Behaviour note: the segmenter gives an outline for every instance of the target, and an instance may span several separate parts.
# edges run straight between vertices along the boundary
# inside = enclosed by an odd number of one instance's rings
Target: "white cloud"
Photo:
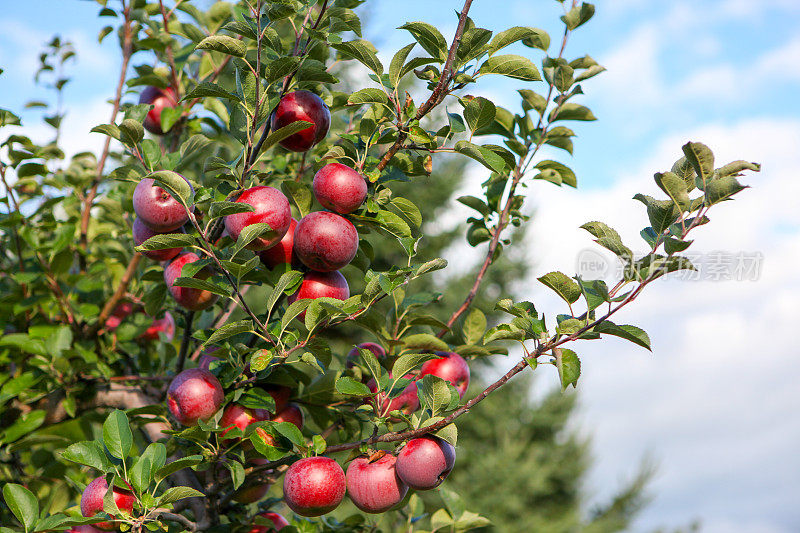
[[[796,202],[800,189],[794,170],[800,166],[800,120],[752,119],[730,125],[722,124],[689,129],[661,140],[635,175],[623,178],[606,190],[582,192],[537,185],[535,196],[538,210],[530,243],[537,263],[533,277],[557,268],[573,274],[576,254],[591,243],[588,234],[576,228],[586,220],[601,219],[616,227],[629,245],[634,245],[646,220],[643,207],[629,198],[639,190],[655,193],[651,172],[667,168],[680,154],[680,146],[688,139],[706,142],[716,152],[718,165],[740,158],[764,163],[763,171],[743,180],[754,187],[743,192],[738,200],[717,206],[709,213],[713,223],[697,230],[695,250],[758,251],[764,253],[763,272],[757,282],[661,281],[648,288],[639,300],[619,314],[619,322],[638,324],[652,335],[654,355],[619,340],[579,344],[576,351],[582,356],[583,374],[580,384],[584,428],[592,434],[597,461],[591,483],[598,491],[610,490],[621,473],[633,473],[640,457],[650,452],[659,459],[660,471],[653,488],[656,498],[641,522],[648,527],[666,523],[677,526],[698,517],[709,523],[708,531],[787,532],[796,530],[800,517],[789,502],[800,497],[794,473],[800,470],[800,458],[793,449],[800,436],[800,421],[796,417],[800,396],[795,380],[800,368],[796,343],[792,338],[800,286],[796,270],[800,260],[800,215]],[[546,288],[532,282],[529,297],[551,315],[564,309]],[[743,527],[727,529],[732,520]]]

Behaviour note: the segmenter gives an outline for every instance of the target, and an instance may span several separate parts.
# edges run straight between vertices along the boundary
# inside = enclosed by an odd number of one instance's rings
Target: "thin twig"
[[[183,369],[185,362],[187,353],[190,343],[192,332],[192,327],[195,315],[195,311],[189,311],[184,314],[185,323],[179,354],[178,360],[176,364],[176,372],[180,373]]]

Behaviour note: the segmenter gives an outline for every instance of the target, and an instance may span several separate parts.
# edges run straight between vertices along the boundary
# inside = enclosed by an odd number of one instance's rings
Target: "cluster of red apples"
[[[318,202],[327,210],[309,213],[299,221],[293,220],[288,199],[280,190],[267,186],[256,186],[241,192],[234,201],[251,205],[254,211],[227,215],[224,222],[229,237],[236,241],[247,226],[266,222],[270,229],[247,244],[269,269],[286,264],[305,270],[303,283],[289,301],[329,297],[343,300],[349,298],[349,286],[339,270],[351,262],[358,251],[358,231],[345,216],[357,210],[367,198],[367,182],[356,170],[335,162],[322,166],[313,179],[313,192]],[[283,476],[284,502],[301,516],[320,516],[336,508],[347,493],[358,508],[367,513],[382,513],[398,505],[410,489],[429,490],[441,484],[455,465],[455,448],[434,435],[423,435],[406,442],[395,455],[383,450],[350,461],[346,474],[335,460],[322,456],[306,457],[292,464]],[[225,395],[222,385],[209,368],[216,357],[206,351],[195,368],[184,370],[173,379],[167,391],[167,407],[177,423],[193,427],[200,420],[209,421],[223,406]],[[189,219],[186,208],[153,180],[146,177],[136,185],[132,204],[137,217],[133,225],[133,237],[137,247],[154,235],[180,232]],[[270,119],[273,131],[300,119],[313,124],[279,143],[289,151],[305,152],[326,137],[330,123],[330,111],[318,96],[305,90],[284,95]],[[398,397],[390,398],[383,392],[370,398],[379,417],[397,410],[409,414],[418,409],[417,381],[429,373],[451,382],[462,398],[469,384],[469,367],[464,359],[452,352],[437,352],[438,358],[426,362],[417,373],[403,376],[411,381]],[[290,402],[292,390],[284,386],[266,385],[275,403],[275,413],[231,403],[226,406],[219,421],[221,445],[235,445],[237,437],[224,438],[234,427],[244,432],[250,424],[263,421],[289,422],[303,429],[303,413],[299,406]],[[141,252],[147,257],[165,263],[164,278],[171,295],[186,310],[200,311],[213,305],[217,296],[206,290],[174,286],[184,265],[201,260],[197,254],[177,248]],[[140,102],[154,105],[143,125],[149,132],[162,135],[161,110],[178,105],[173,90],[150,88],[142,92]],[[101,511],[108,484],[102,476],[88,485],[81,498],[82,515],[89,517]],[[234,498],[241,503],[252,503],[264,497],[270,484],[241,487]],[[130,490],[112,487],[113,498],[119,509],[130,513],[136,499]],[[347,354],[348,368],[353,366],[360,348],[372,351],[380,359],[387,357],[384,349],[376,343],[363,343]],[[279,530],[289,524],[282,516],[270,512],[261,514]],[[274,438],[260,427],[256,432],[268,445],[276,445]],[[130,310],[124,309],[110,318],[112,330]],[[205,267],[193,276],[200,279],[209,278],[211,270]],[[267,526],[255,525],[250,533],[267,532]],[[93,525],[106,531],[114,528],[110,522]],[[377,382],[367,382],[372,392],[378,392]],[[265,463],[264,458],[250,457],[254,464]],[[93,531],[94,527],[84,526],[73,531]]]
[[[251,205],[254,211],[227,215],[224,220],[226,232],[234,240],[238,240],[243,230],[252,224],[267,223],[270,229],[248,243],[247,248],[257,252],[266,266],[272,268],[284,264],[306,269],[303,282],[290,301],[328,297],[344,300],[349,297],[349,285],[339,270],[351,262],[357,253],[359,241],[357,229],[344,215],[352,213],[362,205],[367,195],[367,182],[357,171],[341,163],[330,163],[321,168],[313,179],[313,191],[318,201],[327,211],[311,212],[299,221],[292,218],[289,201],[280,190],[267,186],[256,186],[242,191],[234,201]],[[138,182],[133,194],[133,206],[137,217],[133,225],[133,241],[138,246],[154,235],[181,232],[190,218],[184,206],[149,177]],[[296,121],[309,121],[311,126],[282,140],[280,144],[288,150],[298,152],[308,151],[326,136],[330,125],[330,110],[318,95],[301,90],[284,95],[271,117],[271,129],[277,130]],[[201,260],[197,254],[177,248],[141,252],[149,258],[165,262],[164,278],[171,294],[178,304],[187,310],[200,311],[214,304],[218,296],[206,290],[174,286],[184,265]],[[162,133],[160,113],[164,108],[176,105],[172,91],[148,87],[139,102],[153,104],[144,124],[148,131],[158,134]],[[195,273],[194,278],[206,279],[213,273],[207,268]]]

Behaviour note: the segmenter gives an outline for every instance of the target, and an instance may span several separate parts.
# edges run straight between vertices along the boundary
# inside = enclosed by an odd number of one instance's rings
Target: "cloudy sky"
[[[574,158],[557,157],[577,170],[581,188],[567,191],[542,182],[529,187],[529,210],[537,210],[527,250],[537,276],[556,268],[571,274],[589,254],[598,253],[579,226],[590,219],[611,223],[634,250],[644,251],[638,232],[647,222],[641,204],[630,199],[636,192],[655,193],[652,172],[667,170],[688,140],[705,142],[715,151],[719,165],[738,158],[763,163],[763,171],[744,180],[753,188],[711,211],[712,224],[697,230],[692,250],[702,254],[700,279],[668,280],[653,285],[617,322],[635,323],[651,333],[653,354],[619,340],[577,346],[583,365],[580,428],[593,436],[596,464],[591,474],[590,493],[600,499],[635,471],[642,457],[654,458],[659,472],[651,488],[655,498],[635,526],[638,532],[661,526],[677,527],[699,518],[705,532],[784,533],[800,531],[800,386],[800,350],[792,337],[800,299],[800,182],[796,174],[800,166],[800,3],[795,0],[675,0],[666,3],[640,0],[599,0],[596,18],[576,35],[566,50],[569,57],[589,53],[609,70],[585,85],[583,102],[591,107],[600,121],[578,125]],[[76,0],[38,0],[5,6],[0,25],[0,90],[2,105],[19,111],[26,100],[43,96],[30,83],[40,45],[56,31],[75,42],[80,56],[67,95],[67,150],[74,151],[102,143],[102,136],[87,133],[93,124],[106,122],[118,58],[114,49],[97,47],[95,36],[104,23],[95,20],[96,3]],[[497,31],[514,24],[544,27],[556,38],[558,5],[553,2],[475,0],[472,15],[477,24]],[[400,26],[396,1],[375,0],[369,33],[382,49],[393,50],[411,41]],[[406,0],[407,11],[452,35],[460,3]],[[514,89],[520,85],[496,79],[471,91],[514,109]],[[563,309],[541,284],[520,281],[521,292],[553,315]],[[720,280],[716,263],[741,257],[758,267],[738,280]],[[556,378],[551,373],[537,383],[544,388]],[[481,178],[480,169],[473,170],[473,182]]]

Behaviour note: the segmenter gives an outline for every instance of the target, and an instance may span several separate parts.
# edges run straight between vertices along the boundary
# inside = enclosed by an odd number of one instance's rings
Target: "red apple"
[[[269,420],[269,412],[263,409],[250,409],[237,404],[229,404],[225,409],[220,420],[219,427],[226,428],[221,434],[222,438],[235,427],[244,432],[249,425],[256,422]]]
[[[312,185],[315,197],[321,205],[330,210],[340,214],[346,214],[351,213],[360,207],[366,199],[367,193],[367,183],[363,176],[353,169],[341,163],[330,163],[321,168],[315,175]]]
[[[98,533],[103,530],[98,529],[89,525],[83,525],[79,526],[75,526],[66,533]]]
[[[144,128],[153,134],[160,135],[164,133],[161,123],[161,113],[164,108],[172,108],[177,106],[177,99],[172,88],[168,88],[162,89],[157,87],[149,86],[142,91],[139,100],[139,104],[149,104],[153,105],[153,109],[148,112],[143,124]]]
[[[245,227],[258,223],[268,223],[271,230],[251,241],[246,247],[252,250],[266,250],[277,244],[286,235],[292,220],[289,202],[285,195],[276,188],[265,186],[257,186],[243,191],[235,202],[248,204],[254,207],[255,211],[233,214],[225,217],[225,227],[232,239],[237,240]]]
[[[85,517],[91,517],[103,510],[103,499],[109,488],[106,478],[101,476],[89,483],[83,492],[80,500],[81,514]],[[126,513],[131,513],[136,499],[132,491],[124,489],[114,486],[112,490],[113,494],[113,498],[117,508]],[[115,530],[115,526],[110,522],[93,523],[93,527],[109,531]]]
[[[134,221],[132,229],[133,237],[135,246],[139,246],[151,237],[164,233],[154,231],[138,218]],[[145,251],[141,252],[146,257],[159,261],[166,261],[172,259],[181,252],[183,248],[179,247],[175,248]],[[185,233],[182,228],[166,233]]]
[[[270,512],[265,512],[258,515],[273,522],[273,526],[269,526],[255,525],[248,533],[266,533],[270,531],[279,531],[285,527],[289,527],[289,522],[282,516],[276,513]]]
[[[260,483],[250,486],[242,487],[235,492],[232,499],[239,503],[246,504],[254,503],[262,499],[268,492],[272,484],[270,483]]]
[[[384,416],[393,411],[397,410],[407,415],[411,414],[418,409],[420,405],[417,390],[417,384],[412,374],[407,374],[404,378],[412,380],[400,394],[391,400],[385,392],[380,392],[377,396],[376,400],[378,405],[380,416]],[[378,391],[377,382],[372,378],[367,384],[368,388],[374,393]]]
[[[159,185],[151,178],[143,178],[134,189],[133,198],[133,208],[139,220],[153,231],[162,233],[175,231],[189,220],[188,214],[182,204]]]
[[[439,358],[430,360],[424,363],[420,369],[419,378],[429,374],[439,377],[451,383],[457,390],[462,399],[469,385],[470,377],[470,371],[467,362],[459,354],[452,352],[434,352]]]
[[[216,301],[218,296],[208,290],[173,286],[175,280],[181,276],[181,270],[185,264],[195,262],[200,259],[198,255],[192,252],[188,252],[180,255],[170,262],[164,271],[164,279],[170,293],[179,305],[189,310],[198,311],[203,310],[213,305]],[[192,277],[203,280],[211,276],[211,270],[208,268],[204,268]]]
[[[110,316],[106,319],[105,326],[107,330],[113,330],[117,328],[125,318],[133,312],[135,306],[130,302],[120,302],[113,310]]]
[[[167,401],[170,412],[180,423],[186,426],[196,425],[199,419],[208,420],[220,409],[224,400],[224,392],[219,380],[209,371],[198,368],[183,370],[171,382],[167,392]]]
[[[294,234],[297,223],[296,219],[291,219],[290,225],[284,237],[276,244],[267,250],[261,251],[258,254],[262,262],[266,267],[271,269],[284,264],[289,264],[293,267],[298,266],[299,263],[296,256],[293,251]]]
[[[359,457],[350,462],[346,471],[347,491],[354,504],[363,512],[376,514],[385,512],[394,507],[403,500],[409,487],[397,476],[395,469],[396,459],[394,455],[386,453],[377,459],[372,461],[366,457]]]
[[[285,474],[283,482],[284,501],[297,514],[308,517],[319,516],[333,511],[343,500],[346,490],[346,481],[344,472],[337,462],[330,458],[317,456],[301,459],[291,465]]]
[[[290,404],[285,408],[277,413],[272,420],[275,422],[289,422],[295,425],[298,429],[302,429],[304,424],[304,415],[297,404]]]
[[[320,211],[310,213],[301,219],[296,228],[294,238],[294,250],[300,260],[313,271],[328,272],[338,270],[350,263],[356,255],[358,248],[358,232],[351,222],[343,217],[331,212]]]
[[[427,435],[423,437],[411,439],[398,453],[396,466],[397,474],[408,486],[417,490],[430,490],[440,485],[453,469],[456,458],[455,448],[449,443],[435,436]]]
[[[355,364],[355,362],[359,360],[360,356],[359,348],[371,351],[379,360],[385,357],[386,353],[383,347],[376,343],[370,342],[366,342],[357,345],[348,352],[346,360],[346,368],[352,368]]]
[[[349,298],[349,287],[346,280],[342,274],[338,271],[330,272],[316,272],[312,271],[306,273],[298,291],[286,299],[290,304],[300,299],[315,299],[325,297],[335,298],[341,300],[345,300]],[[305,314],[305,310],[298,316],[300,320],[304,320]]]
[[[285,95],[279,103],[271,117],[271,129],[275,131],[297,121],[307,121],[312,123],[313,125],[280,141],[281,145],[288,150],[298,152],[308,151],[312,147],[322,141],[327,134],[330,126],[330,112],[327,106],[320,97],[313,93],[303,90],[299,90]]]
[[[150,327],[140,336],[141,339],[150,341],[159,339],[159,333],[163,332],[165,334],[166,340],[171,342],[174,338],[176,326],[173,316],[169,312],[165,312],[164,317],[154,320]]]
[[[293,393],[292,389],[286,386],[270,384],[263,387],[273,399],[275,403],[275,413],[279,413],[288,407],[290,399]]]
[[[210,366],[213,361],[217,361],[221,360],[220,358],[212,355],[215,352],[220,348],[212,346],[213,347],[208,347],[203,350],[198,360],[198,368],[210,370]]]

